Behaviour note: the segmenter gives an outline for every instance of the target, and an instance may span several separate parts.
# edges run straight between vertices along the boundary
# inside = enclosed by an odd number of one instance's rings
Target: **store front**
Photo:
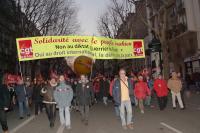
[[[190,74],[188,75],[196,73],[200,73],[200,55],[197,56],[195,56],[189,57],[184,60],[185,66],[185,68],[186,74]]]

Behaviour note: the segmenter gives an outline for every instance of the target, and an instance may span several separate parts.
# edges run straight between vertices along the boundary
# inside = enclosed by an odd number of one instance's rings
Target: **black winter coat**
[[[109,95],[109,89],[110,85],[108,80],[103,81],[105,80],[101,80],[100,83],[100,89],[104,97],[108,97]]]
[[[33,89],[33,93],[32,97],[34,102],[42,102],[43,99],[41,95],[41,91],[44,86],[44,84],[40,84],[38,85],[34,85]]]
[[[10,96],[9,91],[6,86],[7,85],[0,85],[0,109],[4,109],[5,107],[8,108],[10,103]]]
[[[92,101],[92,100],[94,97],[94,93],[92,88],[92,84],[89,82],[87,82],[87,84],[86,82],[84,86],[82,83],[78,83],[76,89],[76,94],[78,103],[80,106],[85,105],[90,105]]]

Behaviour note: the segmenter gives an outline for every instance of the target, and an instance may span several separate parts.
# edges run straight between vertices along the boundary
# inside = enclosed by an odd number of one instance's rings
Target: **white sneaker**
[[[144,114],[144,110],[141,110],[141,114]]]
[[[65,127],[69,130],[71,130],[71,126],[69,125]]]
[[[108,105],[105,101],[104,104],[106,107]]]

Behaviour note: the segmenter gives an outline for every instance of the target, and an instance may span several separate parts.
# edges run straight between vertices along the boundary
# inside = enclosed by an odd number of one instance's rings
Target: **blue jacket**
[[[61,82],[56,88],[54,92],[54,96],[55,100],[59,107],[62,107],[60,108],[71,106],[71,102],[73,98],[73,91],[70,85],[67,84],[63,82]]]
[[[147,81],[148,86],[150,90],[153,90],[154,82],[151,78],[149,81]]]
[[[27,100],[26,88],[25,85],[21,84],[23,85],[18,85],[15,87],[15,91],[17,96],[18,102],[23,102]]]
[[[121,106],[121,86],[120,79],[118,79],[114,82],[113,89],[113,98],[115,102],[115,105],[119,106],[120,104]],[[131,79],[128,79],[128,82],[129,94],[131,102],[133,105],[135,102],[134,93],[133,89],[134,91],[134,86],[131,81]]]

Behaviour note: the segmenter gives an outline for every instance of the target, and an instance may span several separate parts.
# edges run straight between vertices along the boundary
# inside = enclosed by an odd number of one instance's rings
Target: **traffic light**
[[[155,38],[151,39],[153,40],[148,44],[149,49],[153,52],[161,52],[161,45],[160,40],[159,40]]]

